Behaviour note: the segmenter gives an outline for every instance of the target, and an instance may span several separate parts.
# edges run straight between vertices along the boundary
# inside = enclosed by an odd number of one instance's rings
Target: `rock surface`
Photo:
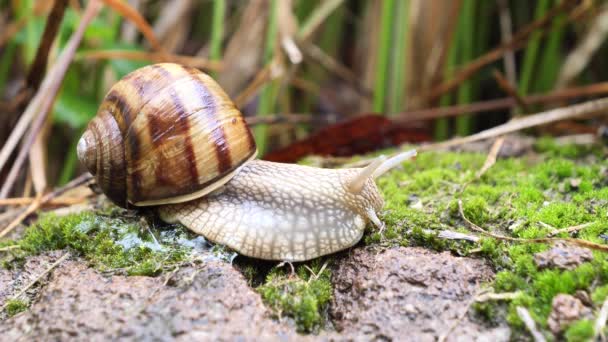
[[[337,329],[344,335],[357,340],[377,340],[390,339],[399,340],[407,336],[407,340],[426,341],[435,341],[444,334],[448,341],[491,340],[495,341],[508,340],[510,331],[507,327],[487,328],[465,315],[469,304],[482,283],[492,280],[493,272],[483,260],[455,257],[448,252],[438,253],[421,248],[396,248],[374,253],[363,249],[354,250],[350,257],[342,262],[334,273],[332,281],[335,285],[331,314]]]
[[[108,340],[119,339],[140,340],[226,340],[247,339],[255,336],[265,340],[286,339],[297,336],[294,330],[270,320],[259,296],[249,287],[242,275],[226,262],[211,261],[201,265],[184,267],[168,279],[164,277],[133,277],[117,276],[105,277],[78,261],[67,261],[55,271],[49,283],[40,294],[40,301],[32,306],[28,311],[4,322],[0,327],[0,336],[12,341],[33,338],[43,338],[47,340]]]
[[[34,280],[48,268],[58,259],[63,255],[64,251],[54,251],[40,255],[27,257],[23,266],[13,270],[5,269],[0,267],[0,307],[4,305],[6,301],[10,299],[22,289]],[[20,299],[25,299],[32,301],[36,295],[36,289],[32,288],[23,295]],[[0,311],[0,320],[5,319],[5,313]]]
[[[134,276],[104,276],[78,259],[67,261],[53,271],[47,285],[41,289],[37,300],[27,311],[0,323],[0,336],[9,340],[25,340],[37,338],[48,340],[173,340],[342,340],[401,339],[407,336],[410,340],[433,341],[445,334],[448,341],[485,340],[501,341],[509,339],[509,329],[505,327],[487,327],[464,313],[481,284],[492,279],[492,271],[483,260],[456,257],[447,252],[437,253],[421,248],[396,248],[379,251],[357,247],[349,255],[336,259],[337,265],[333,272],[334,298],[329,312],[337,331],[333,331],[331,324],[318,335],[298,335],[290,321],[278,322],[273,320],[256,292],[248,284],[247,280],[230,264],[220,261],[209,261],[202,264],[184,266],[177,271],[154,278]]]
[[[556,268],[564,270],[570,270],[574,269],[585,262],[593,260],[593,253],[588,249],[574,246],[570,246],[562,243],[563,244],[557,244],[552,248],[546,251],[538,253],[534,255],[534,260],[538,268],[542,269],[545,268]]]
[[[563,331],[570,324],[582,318],[591,318],[592,314],[591,309],[587,307],[576,297],[566,294],[558,294],[553,298],[552,305],[552,309],[547,322],[549,327],[553,334],[557,335]]]

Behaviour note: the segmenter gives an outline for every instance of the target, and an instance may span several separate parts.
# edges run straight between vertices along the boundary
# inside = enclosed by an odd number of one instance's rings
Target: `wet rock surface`
[[[40,293],[40,300],[27,311],[0,324],[0,336],[9,340],[16,340],[42,337],[46,340],[107,340],[124,338],[135,340],[190,340],[247,339],[255,336],[265,340],[287,339],[298,336],[295,331],[270,320],[259,296],[250,288],[241,274],[225,262],[211,261],[201,265],[184,267],[170,276],[150,277],[104,276],[79,261],[68,261],[56,269],[49,283]]]
[[[14,269],[10,269],[0,268],[0,308],[10,299],[18,293],[33,280],[34,280],[63,255],[64,251],[54,251],[40,255],[27,257],[23,265]],[[36,286],[23,295],[20,299],[26,299],[31,302],[36,296],[37,293]],[[5,312],[0,312],[0,320],[5,319]],[[39,282],[43,283],[47,280],[45,278]]]
[[[552,309],[547,322],[549,327],[553,334],[557,335],[565,330],[566,327],[573,322],[582,318],[591,318],[592,314],[591,309],[587,307],[577,298],[573,296],[565,294],[559,294],[553,298]]]
[[[546,251],[538,253],[534,255],[534,260],[538,268],[542,269],[545,268],[556,268],[566,270],[570,270],[574,269],[585,262],[593,260],[593,254],[589,249],[561,244],[556,244],[554,247]]]
[[[493,273],[489,266],[482,260],[452,256],[449,252],[437,253],[421,248],[397,248],[376,252],[360,249],[356,250],[333,272],[334,296],[330,313],[338,330],[342,335],[359,340],[389,339],[400,340],[407,336],[407,340],[426,341],[434,341],[445,335],[448,341],[485,340],[501,341],[509,339],[509,329],[505,327],[489,328],[477,322],[466,314],[467,307],[480,288],[481,284],[492,279]]]
[[[449,341],[487,340],[500,341],[509,339],[509,329],[505,326],[487,327],[465,312],[473,297],[479,290],[481,284],[492,279],[493,273],[484,260],[456,257],[447,252],[437,253],[421,248],[396,248],[383,250],[358,248],[338,260],[333,272],[334,296],[329,310],[336,332],[330,324],[317,335],[298,335],[293,325],[287,320],[279,322],[273,319],[256,292],[233,266],[223,261],[208,261],[201,264],[182,266],[179,270],[154,277],[103,275],[79,259],[68,260],[54,270],[29,310],[0,323],[0,336],[8,340],[26,340],[40,338],[47,340],[108,340],[112,339],[145,340],[358,340],[383,339],[431,341],[445,335]]]

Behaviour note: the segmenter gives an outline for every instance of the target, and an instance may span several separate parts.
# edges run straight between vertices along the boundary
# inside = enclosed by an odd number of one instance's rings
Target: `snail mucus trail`
[[[207,75],[196,69],[170,63],[163,63],[144,67],[130,73],[111,88],[78,144],[78,156],[82,164],[92,173],[103,192],[118,206],[154,206],[161,219],[170,223],[178,222],[211,241],[228,246],[241,254],[260,259],[288,261],[304,261],[351,247],[360,240],[369,221],[381,229],[383,225],[377,215],[384,203],[374,179],[416,155],[415,151],[404,152],[392,158],[380,157],[364,168],[328,169],[263,161],[254,159],[257,151],[253,137],[241,114],[218,84]]]

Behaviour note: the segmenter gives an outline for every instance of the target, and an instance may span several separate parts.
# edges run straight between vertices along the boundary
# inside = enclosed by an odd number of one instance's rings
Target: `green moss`
[[[566,331],[564,336],[566,339],[566,341],[578,342],[589,341],[591,340],[594,334],[594,322],[590,320],[579,320],[568,327]]]
[[[33,225],[27,228],[22,239],[18,241],[22,251],[29,254],[36,254],[46,251],[62,249],[68,249],[85,258],[93,265],[103,270],[118,270],[130,275],[157,275],[166,267],[183,261],[193,252],[192,243],[197,237],[190,235],[181,228],[173,226],[171,232],[154,229],[154,233],[144,222],[130,216],[121,211],[115,216],[107,216],[87,212],[59,217],[52,215],[44,215]]]
[[[608,298],[608,284],[606,285],[600,286],[595,289],[592,294],[591,297],[595,305],[600,306],[602,305],[604,301]]]
[[[541,153],[551,156],[555,157],[574,158],[579,158],[594,152],[596,151],[596,147],[588,145],[566,144],[560,144],[556,143],[555,139],[548,137],[543,137],[536,140],[534,146],[535,150]]]
[[[318,262],[311,263],[312,269],[317,275],[313,276],[310,271],[303,266],[298,267],[297,271],[297,275],[288,275],[281,269],[275,268],[267,276],[266,283],[259,287],[257,289],[265,303],[271,308],[277,317],[287,316],[294,318],[299,332],[310,332],[322,326],[325,320],[324,313],[331,298],[332,289],[329,270],[325,269],[321,274],[316,273],[320,271]]]
[[[29,306],[28,302],[24,300],[18,299],[8,299],[5,305],[5,309],[8,316],[11,317],[17,315],[17,314],[27,310]]]
[[[514,335],[528,336],[516,312],[516,306],[526,307],[541,329],[547,329],[546,324],[554,296],[559,293],[573,294],[582,289],[592,294],[593,300],[599,307],[608,296],[608,257],[606,253],[594,252],[594,260],[583,264],[573,270],[537,269],[533,256],[552,247],[547,244],[506,242],[483,236],[478,242],[444,240],[437,236],[444,229],[480,235],[471,231],[459,213],[458,200],[462,201],[465,216],[485,230],[502,235],[527,239],[545,237],[555,228],[564,228],[590,222],[594,224],[576,233],[578,238],[605,244],[608,233],[608,181],[605,175],[608,164],[598,148],[582,148],[570,146],[563,149],[551,140],[543,140],[536,147],[543,154],[515,159],[500,159],[479,180],[474,177],[488,155],[481,154],[444,152],[438,153],[421,153],[415,162],[405,163],[402,171],[393,171],[378,182],[387,203],[382,218],[386,225],[383,236],[373,230],[364,237],[367,244],[402,245],[409,246],[418,245],[437,250],[448,250],[461,254],[475,250],[477,255],[487,258],[497,271],[493,286],[496,292],[520,291],[522,295],[509,302],[476,304],[476,313],[490,321],[506,319],[514,329]],[[586,323],[578,323],[580,327],[573,327],[572,336],[579,336]]]

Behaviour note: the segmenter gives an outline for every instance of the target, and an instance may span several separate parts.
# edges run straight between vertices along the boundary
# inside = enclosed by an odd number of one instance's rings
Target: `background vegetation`
[[[174,61],[203,69],[214,76],[253,123],[270,122],[256,125],[255,136],[262,153],[285,146],[332,122],[345,120],[366,113],[389,116],[393,122],[415,127],[429,139],[445,139],[453,135],[465,135],[508,120],[512,114],[531,112],[608,92],[608,84],[600,83],[608,74],[605,60],[608,8],[604,1],[546,0],[533,1],[429,0],[263,0],[241,1],[219,0],[103,0],[104,6],[87,28],[47,119],[29,153],[31,166],[23,164],[17,183],[25,186],[29,168],[42,174],[49,187],[65,183],[81,172],[75,156],[75,144],[105,94],[115,81],[140,66],[159,61]],[[46,65],[52,66],[81,21],[87,1],[0,0],[0,142],[5,142],[44,78]],[[591,127],[567,123],[550,128],[549,133],[592,131]],[[466,105],[465,109],[438,111],[438,106]],[[57,33],[42,37],[49,26],[56,26]],[[9,168],[3,168],[0,178],[5,178]],[[22,195],[23,186],[15,186],[18,195]]]

